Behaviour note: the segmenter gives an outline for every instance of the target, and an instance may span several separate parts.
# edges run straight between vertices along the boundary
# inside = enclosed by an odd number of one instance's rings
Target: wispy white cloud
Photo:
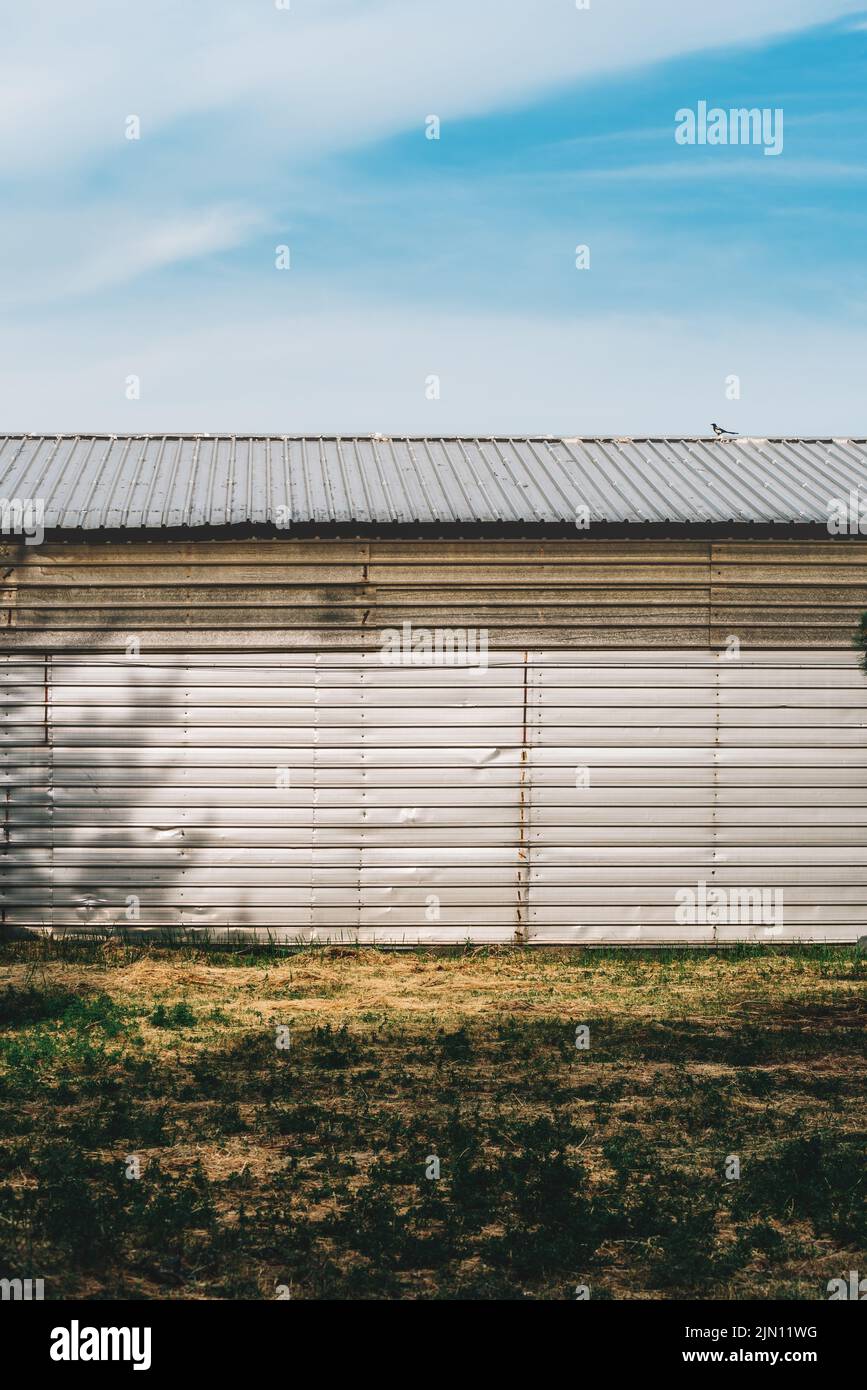
[[[260,220],[255,211],[230,207],[217,207],[163,220],[156,220],[149,226],[113,227],[109,244],[91,251],[66,282],[71,293],[83,293],[123,283],[150,271],[192,261],[239,245]]]
[[[199,260],[240,245],[261,222],[256,210],[230,205],[137,214],[115,202],[77,208],[64,216],[61,231],[42,207],[10,213],[0,222],[0,265],[5,266],[3,298],[7,311],[17,306],[45,305],[116,288],[151,272]]]
[[[762,181],[771,186],[778,180],[801,180],[820,181],[867,178],[867,165],[807,157],[770,162],[750,157],[754,152],[738,149],[732,158],[720,158],[718,149],[709,156],[692,157],[692,153],[678,160],[582,168],[578,170],[550,171],[524,176],[530,181],[564,187],[570,184],[583,186],[591,181],[632,182],[639,178],[656,183],[669,181],[690,182],[705,179],[715,182],[725,179],[739,180],[746,178]]]
[[[863,0],[728,0],[725,5],[685,3],[681,0],[606,0],[580,12],[566,0],[442,0],[433,7],[425,0],[297,0],[286,11],[264,2],[256,8],[225,0],[179,6],[171,0],[150,0],[147,5],[117,7],[116,0],[43,0],[39,7],[20,6],[7,23],[0,60],[0,168],[26,175],[36,167],[68,167],[118,150],[127,114],[139,114],[145,140],[184,118],[232,113],[259,147],[280,148],[288,161],[305,161],[327,150],[347,148],[420,124],[431,111],[448,121],[518,103],[555,84],[660,61],[706,48],[747,43],[858,12]]]

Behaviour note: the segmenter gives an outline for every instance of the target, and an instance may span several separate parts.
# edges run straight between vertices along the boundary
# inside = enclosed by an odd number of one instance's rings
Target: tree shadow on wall
[[[4,831],[0,859],[0,901],[2,934],[7,937],[46,931],[56,936],[157,935],[176,938],[185,933],[182,886],[185,874],[210,841],[210,788],[202,791],[202,809],[189,826],[172,791],[182,783],[187,721],[183,693],[186,664],[158,651],[149,652],[143,632],[138,656],[113,615],[87,612],[94,650],[88,652],[86,632],[75,630],[75,643],[49,652],[38,649],[38,629],[33,627],[34,650],[7,647],[2,653],[3,719],[0,765]]]

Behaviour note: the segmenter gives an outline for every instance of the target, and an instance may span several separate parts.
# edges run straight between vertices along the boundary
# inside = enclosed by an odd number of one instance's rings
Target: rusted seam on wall
[[[52,712],[52,691],[53,669],[51,653],[46,652],[44,658],[44,743],[47,749],[46,790],[49,835],[48,856],[48,899],[49,923],[53,933],[54,919],[54,775]]]
[[[516,924],[515,941],[517,945],[526,944],[528,934],[530,853],[529,848],[529,800],[530,786],[528,756],[528,704],[529,652],[524,650],[523,657],[522,729],[519,771],[519,836],[517,849],[518,859],[516,887]]]

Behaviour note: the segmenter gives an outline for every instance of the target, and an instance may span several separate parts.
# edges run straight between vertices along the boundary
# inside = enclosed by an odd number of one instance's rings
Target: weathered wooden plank
[[[829,625],[854,631],[858,625],[862,608],[857,604],[827,606],[820,603],[800,604],[791,607],[775,606],[769,608],[751,604],[727,604],[713,602],[710,607],[710,617],[713,624],[743,624],[753,627],[772,627],[781,632],[794,628],[807,628]]]
[[[440,608],[458,608],[470,602],[492,606],[518,606],[541,605],[548,607],[589,604],[601,606],[608,603],[654,606],[708,603],[711,591],[709,584],[682,585],[644,584],[636,586],[607,579],[594,585],[574,583],[564,587],[524,585],[518,587],[501,584],[486,585],[482,589],[457,585],[415,587],[394,585],[371,586],[378,603],[387,606],[404,606]]]
[[[867,549],[865,549],[863,564],[852,563],[832,565],[825,563],[808,564],[775,562],[766,554],[755,558],[752,563],[722,564],[715,563],[710,571],[712,584],[741,585],[790,585],[794,588],[826,584],[831,585],[850,584],[862,586],[867,585]]]
[[[799,585],[794,591],[791,586],[720,584],[714,583],[709,590],[712,603],[750,604],[757,608],[764,606],[820,603],[828,605],[850,605],[867,603],[867,579],[847,585],[836,585],[820,583]]]
[[[166,606],[150,604],[136,607],[90,606],[83,608],[19,606],[13,616],[14,629],[52,632],[125,629],[161,633],[181,630],[214,629],[219,623],[226,634],[243,629],[264,634],[304,632],[315,626],[323,630],[366,628],[370,636],[364,639],[368,645],[383,645],[392,638],[385,636],[410,621],[414,630],[483,629],[500,643],[511,641],[562,644],[571,630],[578,640],[610,641],[614,632],[651,633],[668,635],[691,628],[706,634],[709,617],[708,609],[701,606],[639,606],[597,605],[546,609],[467,606],[459,609],[414,611],[365,605],[325,607],[263,607],[252,603],[243,607]],[[717,621],[738,621],[738,617],[718,615]]]
[[[711,626],[708,635],[711,647],[723,648],[730,637],[735,634],[743,645],[750,647],[780,648],[785,645],[790,648],[832,648],[851,647],[853,634],[851,628],[845,625],[829,628],[828,624],[770,627],[759,626],[739,622],[721,626]]]
[[[742,543],[714,541],[711,546],[711,555],[714,565],[723,564],[752,565],[757,563],[788,566],[799,565],[811,566],[815,564],[836,567],[842,565],[867,565],[867,537],[845,537],[833,538],[829,536],[826,541],[813,540],[801,542],[775,541],[759,541]]]
[[[19,606],[14,614],[15,627],[57,631],[69,628],[82,630],[124,627],[133,630],[168,630],[214,628],[221,623],[224,629],[247,629],[255,632],[275,629],[279,631],[304,630],[312,624],[328,627],[352,628],[361,626],[368,610],[342,605],[335,608],[263,608],[252,605],[241,607],[167,606],[143,605],[139,607],[123,607],[49,608]]]
[[[186,585],[201,582],[217,585],[295,584],[301,586],[363,584],[368,578],[364,565],[324,563],[273,564],[266,566],[254,563],[224,565],[214,564],[183,564],[167,562],[135,567],[116,564],[44,565],[35,560],[25,567],[15,570],[19,581],[28,584],[67,584],[72,586],[111,587],[127,583],[156,588]]]
[[[49,565],[89,565],[219,564],[364,563],[422,563],[434,557],[451,562],[477,563],[483,557],[493,564],[561,562],[574,555],[581,561],[614,562],[639,558],[649,562],[670,562],[673,544],[684,561],[707,563],[711,553],[710,542],[689,540],[677,542],[640,539],[603,540],[584,535],[548,540],[503,540],[491,538],[387,540],[323,540],[315,538],[292,539],[289,532],[285,537],[261,538],[227,541],[197,537],[186,541],[144,540],[105,541],[97,536],[86,540],[50,541],[24,550],[24,560]],[[23,555],[20,544],[0,544],[0,557],[16,561]]]
[[[213,628],[153,629],[153,637],[143,644],[143,652],[217,652],[226,650],[319,652],[340,649],[380,651],[381,637],[378,627],[334,627],[283,629]],[[112,630],[95,627],[79,629],[8,629],[3,633],[2,646],[8,651],[87,651],[122,652],[129,635],[129,626],[118,624]],[[550,627],[545,634],[545,644],[552,649],[582,645],[589,647],[628,648],[636,642],[636,627],[598,628]],[[643,625],[639,634],[643,646],[676,649],[690,648],[705,649],[708,641],[708,628],[702,623],[693,628]],[[490,649],[532,648],[539,645],[539,627],[506,627],[489,630]],[[813,644],[840,647],[846,643],[827,637],[827,629],[821,629],[827,640]],[[725,636],[716,638],[714,645],[724,645]]]
[[[245,605],[258,608],[343,606],[364,608],[377,600],[375,587],[367,585],[322,585],[313,587],[259,584],[196,584],[173,586],[130,583],[126,585],[75,585],[51,583],[22,583],[13,592],[19,608],[75,608],[91,606],[100,608],[125,607],[208,607]]]
[[[417,563],[421,554],[450,562],[477,562],[483,559],[493,564],[570,562],[573,558],[578,562],[616,563],[638,559],[645,563],[670,563],[674,548],[682,561],[707,565],[711,554],[711,542],[701,540],[663,541],[643,538],[609,540],[596,538],[589,532],[566,538],[547,540],[499,540],[491,538],[455,540],[370,540],[369,559],[371,564]]]
[[[51,541],[26,551],[23,558],[28,567],[32,563],[47,567],[144,566],[168,564],[198,567],[212,565],[229,566],[235,564],[249,565],[340,564],[363,565],[369,561],[369,545],[366,541],[302,539],[285,539],[221,541],[198,537],[183,541],[141,540],[107,542],[96,537],[87,540]],[[9,559],[20,559],[20,546],[10,553]]]
[[[700,563],[682,563],[676,548],[665,562],[649,563],[638,557],[631,561],[617,562],[601,559],[570,559],[561,563],[543,562],[535,565],[513,562],[508,565],[508,578],[512,584],[530,583],[536,585],[549,582],[557,586],[573,581],[588,583],[624,582],[634,584],[705,583],[709,577],[707,565]],[[423,573],[425,580],[438,587],[444,585],[480,586],[496,582],[502,575],[500,568],[486,563],[439,563],[420,554],[417,565],[370,563],[369,578],[372,583],[385,586],[403,583],[418,585]]]

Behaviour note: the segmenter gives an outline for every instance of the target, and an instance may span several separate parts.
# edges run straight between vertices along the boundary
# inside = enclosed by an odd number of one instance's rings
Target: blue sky
[[[292,0],[291,7],[198,0],[142,6],[48,0],[33,14],[3,2],[4,48],[0,58],[0,404],[4,429],[626,434],[705,432],[712,418],[745,433],[864,433],[867,371],[867,7],[844,0],[732,0],[719,8],[684,0],[592,0],[586,12],[567,0],[444,0],[435,7],[410,0]],[[681,146],[674,141],[675,111],[705,101],[711,106],[783,108],[784,147],[777,158],[751,146]],[[590,245],[590,269],[575,269],[576,244]],[[276,246],[290,246],[291,270],[275,269]],[[440,140],[424,138],[428,115],[440,117]],[[129,114],[141,119],[140,140],[123,135]]]

